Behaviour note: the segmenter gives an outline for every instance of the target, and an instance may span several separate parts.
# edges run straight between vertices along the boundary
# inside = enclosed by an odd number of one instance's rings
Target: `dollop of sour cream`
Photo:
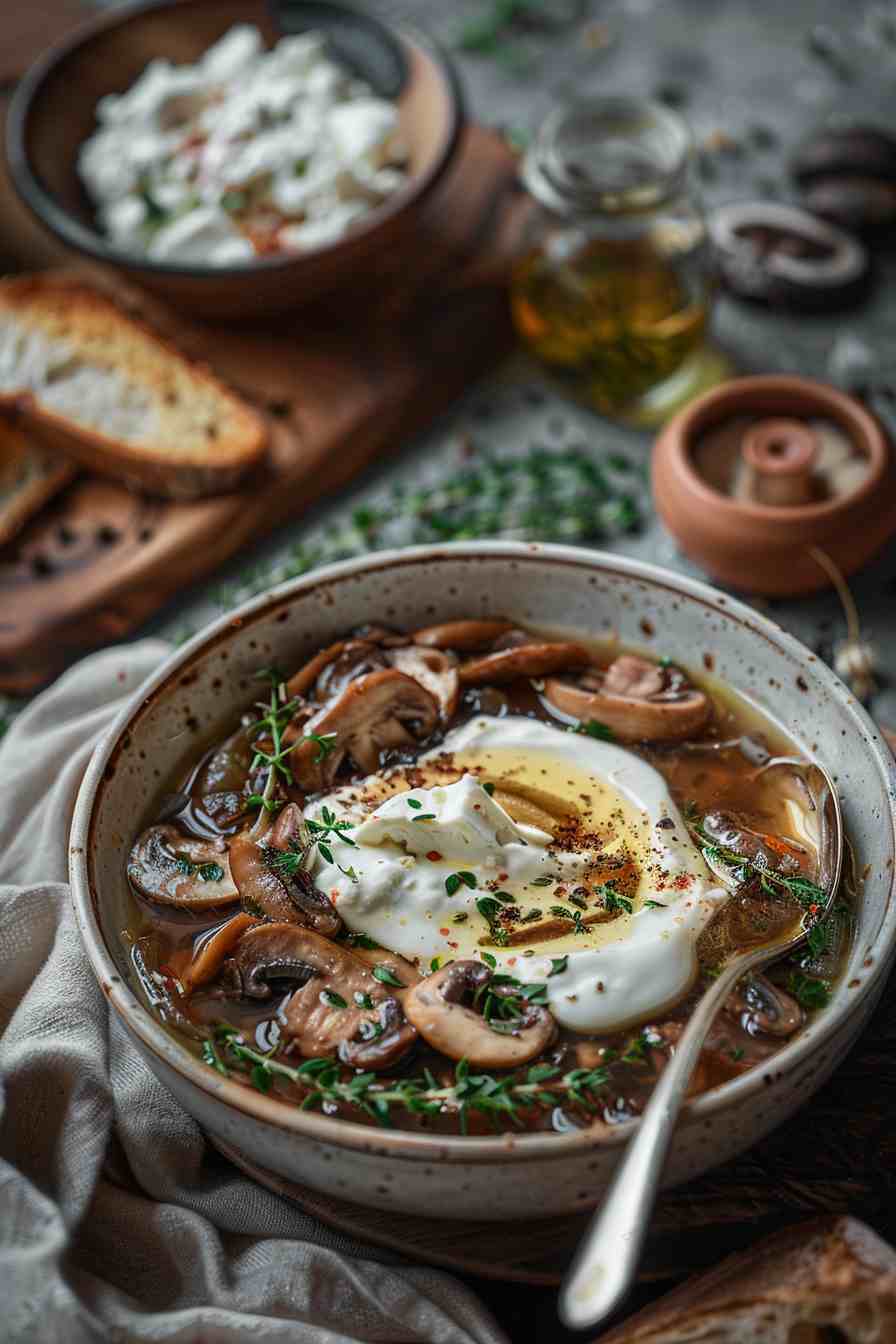
[[[317,852],[313,877],[319,889],[330,897],[349,928],[418,963],[425,974],[433,960],[493,957],[498,968],[526,982],[545,982],[549,1006],[559,1022],[579,1032],[612,1032],[659,1013],[686,993],[697,972],[697,939],[727,894],[714,880],[694,844],[660,774],[635,754],[614,744],[567,732],[521,716],[477,717],[447,735],[441,747],[422,756],[411,773],[399,767],[336,791],[308,811],[318,821],[325,808],[352,827],[326,837],[328,862]],[[579,819],[577,844],[558,823],[558,835],[515,821],[482,784],[491,782],[564,800]],[[636,865],[636,886],[608,919],[594,896],[595,881],[625,860]],[[576,930],[550,939],[538,933],[558,909],[568,915],[577,908],[568,898],[578,885],[591,896]],[[515,905],[523,918],[513,923],[513,945],[495,945],[488,917],[489,901]],[[534,933],[518,941],[529,923]],[[426,783],[407,786],[422,774]]]

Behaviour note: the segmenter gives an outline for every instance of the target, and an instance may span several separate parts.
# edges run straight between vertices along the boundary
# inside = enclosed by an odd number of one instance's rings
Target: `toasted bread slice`
[[[600,1344],[778,1344],[828,1344],[834,1340],[849,1344],[894,1344],[896,1340],[896,1252],[865,1224],[848,1217],[827,1217],[792,1226],[723,1261],[717,1268],[691,1279],[600,1338]]]
[[[0,416],[0,545],[7,543],[42,506],[66,485],[75,475],[76,468],[68,461],[34,442],[21,426],[6,416]]]
[[[170,497],[194,497],[228,490],[265,453],[265,422],[203,367],[191,361],[141,323],[126,315],[112,300],[83,283],[39,276],[12,279],[0,284],[0,405],[14,405],[43,443],[94,470]]]

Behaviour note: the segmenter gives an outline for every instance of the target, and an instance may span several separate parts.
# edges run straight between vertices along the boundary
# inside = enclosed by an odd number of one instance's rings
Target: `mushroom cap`
[[[489,653],[461,664],[458,675],[462,686],[467,686],[508,682],[523,677],[541,677],[567,668],[587,665],[592,655],[583,645],[573,642],[545,642],[533,641]]]
[[[387,1068],[415,1043],[417,1031],[403,1019],[398,988],[380,982],[372,967],[345,947],[296,924],[272,923],[258,926],[242,936],[234,960],[239,982],[246,995],[263,1000],[271,996],[270,981],[293,980],[299,985],[282,1009],[285,1033],[304,1057],[310,1058],[347,1053],[359,1068]],[[396,1005],[386,1012],[387,1002]]]
[[[415,632],[412,636],[414,644],[433,648],[455,650],[470,652],[488,648],[494,641],[514,628],[510,622],[500,619],[492,620],[478,619],[452,621],[424,628]]]
[[[263,914],[277,921],[309,927],[325,937],[334,937],[342,927],[342,920],[327,897],[317,890],[309,873],[299,870],[294,876],[276,866],[276,856],[289,848],[286,842],[278,846],[274,843],[280,818],[268,834],[269,844],[258,844],[250,835],[243,833],[230,842],[230,863],[232,876],[244,905],[250,914]]]
[[[547,1009],[527,1003],[520,1025],[505,1033],[494,1030],[482,1015],[463,1004],[464,997],[484,989],[492,979],[492,971],[480,961],[468,960],[454,962],[422,980],[408,991],[404,999],[405,1014],[429,1045],[455,1060],[465,1059],[474,1067],[509,1069],[528,1063],[552,1043],[557,1033],[556,1022]]]
[[[605,671],[591,666],[575,681],[557,677],[549,678],[545,686],[545,695],[549,702],[562,713],[583,722],[595,721],[607,726],[620,741],[679,741],[692,736],[702,728],[710,716],[711,702],[704,692],[691,685],[677,669],[668,669],[634,655],[621,655]]]
[[[207,840],[184,836],[174,825],[163,824],[150,827],[139,836],[131,851],[127,871],[128,878],[138,893],[156,902],[198,911],[209,909],[237,901],[239,894],[230,870],[228,852],[222,841]]]
[[[457,659],[453,654],[442,650],[408,646],[390,650],[387,655],[388,663],[401,672],[419,682],[436,700],[442,720],[446,722],[452,718],[456,710],[460,688],[457,667]]]
[[[391,748],[404,748],[431,734],[437,725],[439,716],[437,701],[419,682],[394,668],[386,668],[363,675],[350,683],[336,700],[326,706],[307,723],[305,731],[320,736],[333,734],[331,751],[323,755],[314,740],[303,741],[291,754],[291,767],[299,786],[307,792],[317,792],[330,786],[346,756],[351,756],[359,768],[369,773],[379,768],[381,752]]]
[[[751,1035],[762,1034],[784,1039],[794,1034],[804,1023],[805,1015],[801,1007],[791,995],[773,983],[762,974],[755,973],[739,983],[725,1001],[724,1009],[731,1017],[739,1018],[744,1029]]]

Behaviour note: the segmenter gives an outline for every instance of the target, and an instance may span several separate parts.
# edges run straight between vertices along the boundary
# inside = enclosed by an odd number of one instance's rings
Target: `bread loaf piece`
[[[790,1227],[729,1258],[713,1270],[693,1278],[610,1332],[600,1335],[601,1344],[777,1344],[896,1344],[896,1252],[867,1226],[849,1217],[819,1219]]]
[[[75,469],[71,463],[37,444],[21,426],[6,416],[0,416],[0,545],[7,543],[42,506],[74,477]]]
[[[112,300],[83,283],[41,276],[11,279],[0,284],[0,405],[14,406],[44,444],[93,470],[170,497],[194,497],[228,490],[264,454],[266,434],[264,420],[207,371],[122,311]]]

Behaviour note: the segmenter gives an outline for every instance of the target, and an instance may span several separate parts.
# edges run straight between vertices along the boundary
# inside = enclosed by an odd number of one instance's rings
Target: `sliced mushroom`
[[[412,637],[415,644],[433,648],[471,652],[487,648],[498,638],[514,628],[509,622],[501,620],[461,620],[423,628],[415,632]]]
[[[299,985],[282,1009],[285,1034],[294,1041],[298,1052],[306,1057],[348,1055],[344,1062],[371,1069],[388,1067],[410,1048],[418,1037],[415,1028],[403,1018],[396,991],[376,978],[372,968],[346,948],[293,924],[274,923],[257,927],[243,936],[237,949],[235,967],[237,981],[244,995],[263,1000],[272,995],[272,982],[295,981]]]
[[[226,739],[209,755],[196,775],[191,787],[193,802],[194,819],[206,825],[211,834],[226,833],[232,831],[245,811],[248,777],[250,773],[253,754],[249,730],[243,727]]]
[[[739,1019],[744,1030],[751,1036],[768,1035],[778,1038],[790,1037],[803,1025],[805,1018],[802,1008],[791,995],[774,984],[763,975],[753,974],[738,985],[725,1001],[724,1010],[732,1017]]]
[[[287,695],[292,696],[301,696],[321,703],[342,692],[351,680],[387,665],[384,653],[372,639],[365,638],[339,641],[319,652],[287,682]]]
[[[231,871],[245,909],[252,915],[264,915],[279,921],[306,926],[325,937],[334,937],[342,927],[341,919],[327,897],[317,889],[310,874],[302,868],[291,874],[277,864],[276,856],[281,850],[272,843],[260,844],[246,833],[231,840],[230,851]],[[273,830],[267,837],[270,843],[274,835]]]
[[[230,870],[227,849],[221,840],[202,840],[185,836],[172,825],[158,825],[148,829],[138,839],[131,852],[127,871],[130,882],[140,894],[154,901],[198,911],[230,903],[238,899],[238,892]]]
[[[370,773],[380,768],[382,752],[389,749],[406,748],[433,732],[438,722],[438,707],[434,697],[417,681],[392,667],[366,674],[351,682],[337,699],[314,716],[306,726],[306,733],[327,737],[332,734],[330,751],[323,753],[315,740],[304,741],[291,754],[292,769],[297,782],[305,792],[316,792],[330,786],[345,758],[349,755],[359,768]]]
[[[377,1018],[375,1022],[365,1018],[360,1021],[354,1038],[341,1040],[337,1053],[341,1061],[354,1068],[376,1071],[390,1067],[403,1057],[417,1038],[416,1029],[406,1020],[399,999],[392,997],[384,1000],[377,1007]]]
[[[437,649],[430,649],[408,646],[390,650],[387,655],[388,663],[404,674],[416,680],[431,694],[438,704],[442,719],[445,723],[452,718],[457,706],[459,687],[457,660],[453,654]]]
[[[549,678],[544,690],[548,701],[562,713],[583,722],[595,721],[605,725],[622,741],[677,741],[691,736],[701,729],[710,715],[711,705],[705,693],[691,685],[678,669],[662,667],[634,655],[621,655],[604,671],[592,666],[575,680]]]
[[[527,1003],[522,1015],[510,1031],[499,1031],[492,1028],[483,1016],[464,1004],[463,1000],[486,988],[493,977],[491,970],[476,960],[454,962],[424,979],[404,996],[405,1015],[430,1045],[454,1060],[466,1059],[473,1067],[494,1068],[513,1068],[527,1063],[551,1044],[556,1034],[556,1024],[548,1009]],[[506,994],[508,988],[502,984],[491,991],[496,994]],[[502,1028],[510,1023],[502,1020]]]
[[[460,683],[465,686],[508,682],[520,678],[542,677],[567,668],[582,666],[590,662],[590,654],[584,646],[573,642],[533,642],[499,650],[461,664],[459,671]]]
[[[209,934],[205,934],[180,978],[185,990],[189,994],[216,977],[225,959],[234,949],[242,935],[250,928],[255,926],[259,921],[243,911],[231,916]]]

